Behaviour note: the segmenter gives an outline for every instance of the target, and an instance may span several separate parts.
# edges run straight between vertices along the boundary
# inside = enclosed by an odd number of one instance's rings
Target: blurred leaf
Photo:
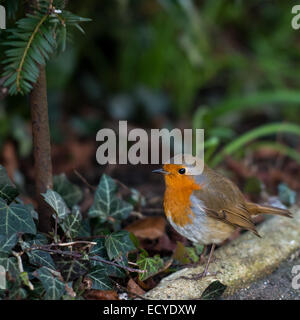
[[[61,175],[54,176],[53,179],[53,190],[59,194],[63,199],[69,208],[71,208],[75,205],[82,200],[82,193],[81,189],[77,186],[71,183],[67,178],[65,174],[59,174]]]
[[[42,194],[42,195],[47,203],[52,207],[60,219],[64,219],[70,212],[70,211],[63,199],[58,193],[50,189],[48,189],[46,193]]]
[[[250,177],[246,179],[244,187],[244,192],[249,194],[258,195],[261,193],[262,189],[262,182],[256,177]]]
[[[10,203],[11,202],[18,196],[19,192],[15,186],[13,185],[8,176],[6,170],[3,166],[0,165],[0,197]]]
[[[198,260],[199,262],[199,257],[196,252],[196,249],[192,247],[185,247],[182,242],[177,241],[177,245],[175,250],[173,254],[174,259],[178,260],[181,264],[185,264],[196,263]]]
[[[36,234],[36,227],[32,218],[30,211],[24,205],[12,203],[8,205],[0,198],[0,233],[6,236],[10,236],[16,233],[25,233]]]
[[[281,202],[288,206],[294,205],[296,201],[296,197],[297,193],[291,189],[284,183],[280,183],[278,186],[279,198]]]
[[[241,149],[248,143],[253,141],[258,138],[269,135],[276,134],[280,132],[288,133],[298,135],[300,136],[300,126],[295,124],[287,123],[275,123],[271,124],[264,125],[247,132],[233,141],[229,143],[213,158],[212,162],[212,166],[216,166],[223,160],[225,156],[230,155],[237,151]]]
[[[133,233],[136,237],[143,239],[149,239],[153,240],[159,238],[165,233],[166,219],[160,216],[154,217],[145,217],[147,218],[137,220],[130,224],[126,226],[126,230]]]

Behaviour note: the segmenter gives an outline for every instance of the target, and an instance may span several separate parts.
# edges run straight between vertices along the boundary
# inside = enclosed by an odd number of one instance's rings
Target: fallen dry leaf
[[[129,293],[131,293],[139,295],[142,295],[146,292],[132,279],[131,278],[128,282],[127,287],[127,291],[128,289]]]
[[[85,298],[91,300],[119,300],[119,298],[117,292],[113,290],[90,290],[85,294]]]
[[[158,216],[154,216],[138,220],[128,225],[125,229],[130,232],[131,232],[137,237],[141,239],[148,239],[153,240],[161,237],[165,232],[166,221],[164,217]]]

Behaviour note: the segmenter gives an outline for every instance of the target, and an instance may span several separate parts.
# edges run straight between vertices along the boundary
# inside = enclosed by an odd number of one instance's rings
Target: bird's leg
[[[195,274],[190,277],[183,276],[179,278],[182,278],[188,280],[198,280],[203,278],[207,276],[208,268],[212,258],[214,251],[215,247],[215,243],[214,245],[213,243],[210,252],[209,257],[204,270],[203,272],[199,274]]]

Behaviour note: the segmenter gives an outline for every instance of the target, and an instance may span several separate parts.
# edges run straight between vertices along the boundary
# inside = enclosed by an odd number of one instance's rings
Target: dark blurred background
[[[81,16],[91,18],[92,22],[84,24],[85,35],[75,32],[67,50],[62,55],[53,58],[47,66],[48,96],[54,173],[66,172],[72,179],[74,167],[78,170],[92,183],[97,183],[103,169],[130,185],[138,185],[146,190],[149,182],[163,184],[158,178],[152,178],[150,169],[146,166],[125,166],[102,168],[96,163],[95,154],[98,145],[95,140],[97,131],[103,127],[116,127],[118,120],[128,120],[129,127],[156,128],[205,128],[206,156],[208,163],[230,171],[230,175],[246,189],[248,180],[254,177],[265,184],[270,191],[276,192],[279,183],[283,182],[292,189],[300,190],[299,168],[300,158],[299,130],[300,118],[300,30],[292,30],[291,23],[293,2],[288,1],[238,0],[199,1],[193,0],[98,0],[80,1],[68,1],[67,9]],[[16,183],[31,188],[34,180],[31,148],[30,113],[27,97],[7,97],[0,102],[0,134],[1,158]],[[272,124],[294,124],[293,134],[287,134],[275,129],[250,140],[224,157],[222,151],[242,135],[256,128]],[[250,192],[257,184],[256,180],[249,183]]]

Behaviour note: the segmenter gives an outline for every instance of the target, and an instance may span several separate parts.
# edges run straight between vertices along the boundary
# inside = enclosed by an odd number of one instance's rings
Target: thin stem
[[[52,245],[46,245],[44,246],[36,246],[29,249],[27,250],[40,250],[52,253],[69,256],[77,258],[84,258],[84,255],[79,253],[72,252],[68,252],[57,249],[51,249],[50,246]],[[126,270],[132,272],[143,273],[146,271],[142,270],[136,269],[125,266],[115,263],[111,261],[108,261],[98,256],[93,256],[88,258],[91,260],[98,261],[99,261],[103,263],[115,266]]]

